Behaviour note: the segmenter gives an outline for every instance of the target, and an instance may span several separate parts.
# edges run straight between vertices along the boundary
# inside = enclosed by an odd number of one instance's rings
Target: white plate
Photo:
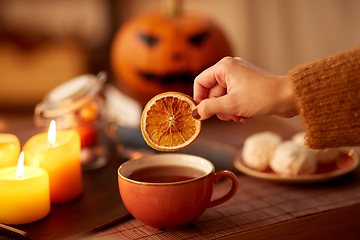
[[[241,157],[241,152],[238,153],[233,162],[235,167],[240,171],[250,176],[258,178],[263,179],[279,182],[294,183],[313,183],[326,181],[334,179],[342,176],[352,171],[358,167],[359,163],[359,158],[357,153],[352,149],[349,152],[342,151],[337,159],[333,164],[325,165],[319,165],[316,173],[308,175],[288,176],[282,176],[275,173],[270,169],[263,171],[258,171],[250,168],[245,165]]]

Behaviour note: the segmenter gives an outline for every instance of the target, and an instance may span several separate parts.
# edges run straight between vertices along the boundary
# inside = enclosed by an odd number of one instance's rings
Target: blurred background
[[[27,108],[33,109],[43,98],[47,92],[60,84],[84,73],[96,74],[103,69],[111,75],[108,82],[116,84],[117,80],[113,75],[109,62],[110,46],[116,31],[130,18],[147,10],[163,8],[164,0],[33,0],[0,0],[0,116],[2,111]],[[249,0],[182,0],[182,8],[184,12],[198,12],[204,14],[217,23],[223,31],[231,46],[233,56],[239,56],[268,71],[278,74],[284,74],[297,65],[356,47],[360,42],[360,1],[354,0]]]

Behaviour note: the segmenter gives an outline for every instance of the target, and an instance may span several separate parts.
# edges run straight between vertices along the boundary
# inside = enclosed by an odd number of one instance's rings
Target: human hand
[[[288,118],[298,115],[298,109],[290,79],[286,76],[278,76],[267,72],[243,59],[239,58],[225,57],[217,63],[204,71],[195,78],[194,85],[194,101],[198,104],[196,108],[193,112],[193,117],[200,120],[204,120],[215,114],[222,120],[231,120],[235,122],[245,122],[256,116],[276,115]]]

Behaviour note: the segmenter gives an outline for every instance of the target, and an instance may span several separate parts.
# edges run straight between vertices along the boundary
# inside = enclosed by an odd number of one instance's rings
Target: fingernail
[[[194,109],[192,112],[192,114],[193,118],[198,120],[198,119],[202,118],[201,117],[198,112],[198,109]]]

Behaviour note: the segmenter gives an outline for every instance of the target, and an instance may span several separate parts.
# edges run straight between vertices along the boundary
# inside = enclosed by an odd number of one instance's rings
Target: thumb
[[[216,114],[231,114],[233,110],[229,104],[227,100],[227,95],[217,98],[205,99],[199,103],[195,109],[193,110],[192,115],[195,119],[199,120],[203,120],[207,119]]]

